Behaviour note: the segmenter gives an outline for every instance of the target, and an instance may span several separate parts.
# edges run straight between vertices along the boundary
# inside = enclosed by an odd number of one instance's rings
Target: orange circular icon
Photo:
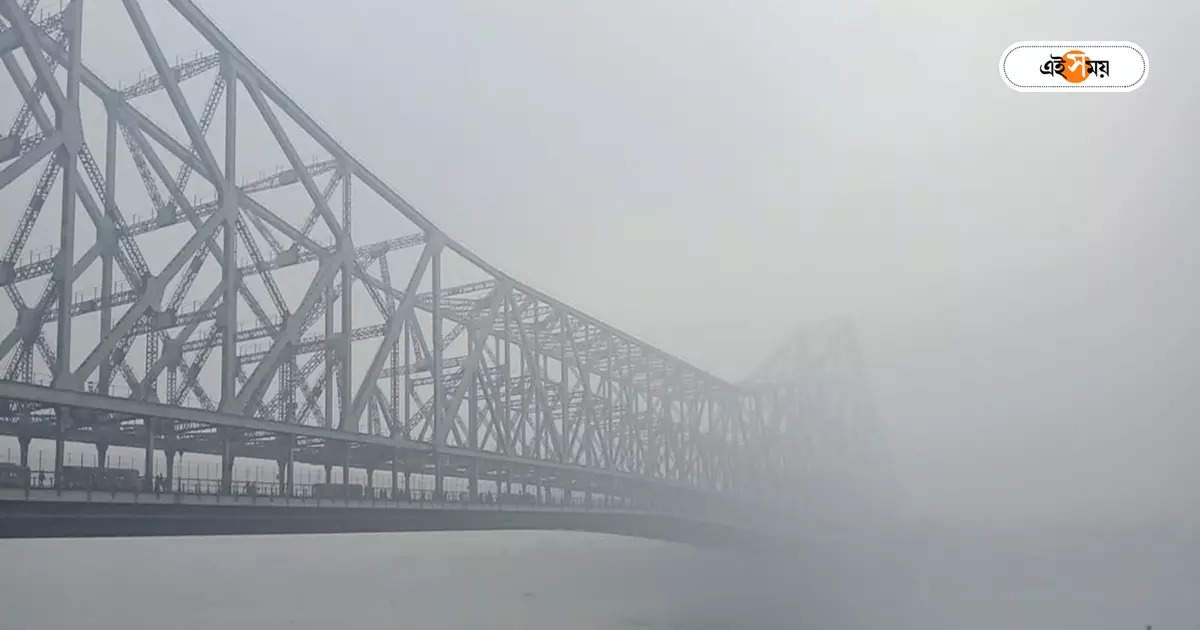
[[[1063,69],[1061,76],[1069,82],[1074,83],[1079,83],[1085,80],[1090,74],[1090,58],[1081,51],[1077,50],[1073,50],[1063,54]]]

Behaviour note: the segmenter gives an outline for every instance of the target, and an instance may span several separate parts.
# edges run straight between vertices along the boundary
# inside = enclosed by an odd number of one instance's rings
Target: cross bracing
[[[0,269],[8,309],[0,323],[0,392],[3,432],[66,441],[134,445],[235,456],[298,457],[317,463],[432,470],[438,479],[466,469],[497,475],[574,475],[590,484],[611,480],[748,496],[777,491],[803,470],[804,406],[792,383],[732,385],[507,275],[446,234],[355,158],[234,45],[190,0],[169,0],[166,15],[187,27],[204,49],[173,58],[138,0],[89,4],[87,9],[119,14],[143,57],[95,69],[83,1],[75,0],[46,16],[35,1],[0,0],[0,54],[10,83],[0,102],[12,110],[13,122],[0,140],[0,189],[16,215]]]

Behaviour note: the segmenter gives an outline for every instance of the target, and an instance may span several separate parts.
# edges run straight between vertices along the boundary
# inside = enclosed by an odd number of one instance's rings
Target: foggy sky
[[[355,153],[444,229],[506,272],[726,378],[738,379],[801,323],[843,314],[854,316],[912,512],[936,520],[1196,519],[1200,504],[1194,490],[1200,411],[1195,249],[1197,80],[1190,75],[1190,36],[1200,19],[1191,3],[1141,8],[1132,3],[1070,2],[1005,2],[986,9],[970,3],[607,3],[572,6],[554,2],[438,4],[377,3],[205,2],[206,10],[248,54]],[[995,61],[1012,40],[1049,38],[1126,39],[1140,43],[1152,60],[1149,81],[1135,93],[1078,96],[1014,93],[1001,83]]]
[[[1200,18],[1194,4],[1088,1],[975,3],[797,2],[417,3],[206,0],[200,4],[233,41],[348,149],[444,230],[508,274],[725,378],[737,381],[801,324],[846,314],[855,319],[912,518],[931,521],[1012,523],[1200,520],[1200,500],[1195,491],[1200,412],[1196,234],[1198,89],[1192,43]],[[1152,66],[1145,86],[1130,94],[1018,94],[1002,84],[996,68],[1000,53],[1014,40],[1063,38],[1132,40],[1147,50]]]

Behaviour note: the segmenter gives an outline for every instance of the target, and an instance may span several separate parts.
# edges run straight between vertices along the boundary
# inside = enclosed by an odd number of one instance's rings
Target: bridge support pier
[[[220,494],[232,494],[232,478],[234,462],[234,456],[232,452],[232,438],[227,435],[223,437],[220,488]]]
[[[468,484],[469,500],[474,503],[479,501],[478,480],[479,471],[478,468],[478,459],[473,460],[469,472]]]
[[[410,503],[412,499],[411,474],[406,465],[404,473],[404,483],[405,493]]]
[[[344,445],[342,468],[342,485],[348,485],[350,482],[350,451],[349,442]],[[344,496],[349,497],[348,493]]]
[[[277,461],[278,468],[279,490],[280,494],[290,497],[295,495],[293,494],[294,484],[294,459],[293,438],[289,436],[281,436],[280,440],[282,447],[282,451],[279,455]]]
[[[65,435],[66,427],[65,410],[61,410],[56,421],[55,452],[54,487],[60,491],[63,489],[63,471],[65,464]]]
[[[294,460],[294,453],[293,449],[289,447],[287,454],[287,467],[286,471],[287,477],[286,491],[285,489],[286,496],[290,497],[294,496],[295,471]]]
[[[391,460],[391,493],[390,497],[392,501],[396,501],[398,497],[398,471],[397,466],[398,464],[397,457],[393,456]]]
[[[154,421],[147,417],[144,421],[145,438],[144,447],[144,467],[143,490],[151,493],[154,489],[154,463],[155,441]]]
[[[164,451],[165,455],[165,492],[174,492],[174,482],[175,460],[176,454],[181,452],[168,448]]]
[[[279,494],[286,495],[287,479],[287,464],[286,457],[280,457],[276,459],[277,467],[277,475]]]
[[[373,477],[374,468],[370,465],[365,466],[366,477],[365,490],[367,494],[373,501],[374,497]]]
[[[28,458],[30,445],[32,437],[23,435],[18,437],[20,460],[20,466],[24,468],[28,468],[29,464]]]
[[[444,500],[444,482],[441,464],[441,459],[435,451],[434,458],[434,486],[435,500],[440,501]]]

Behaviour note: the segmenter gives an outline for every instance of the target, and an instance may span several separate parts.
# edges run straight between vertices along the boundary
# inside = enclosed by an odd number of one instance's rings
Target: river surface
[[[344,628],[578,628],[1131,628],[1200,628],[1200,554],[1194,533],[1049,538],[1038,532],[998,535],[950,533],[816,544],[789,552],[753,553],[586,533],[514,531],[286,536],[33,540],[0,540],[0,628],[76,628],[91,630],[281,628],[337,630]]]

